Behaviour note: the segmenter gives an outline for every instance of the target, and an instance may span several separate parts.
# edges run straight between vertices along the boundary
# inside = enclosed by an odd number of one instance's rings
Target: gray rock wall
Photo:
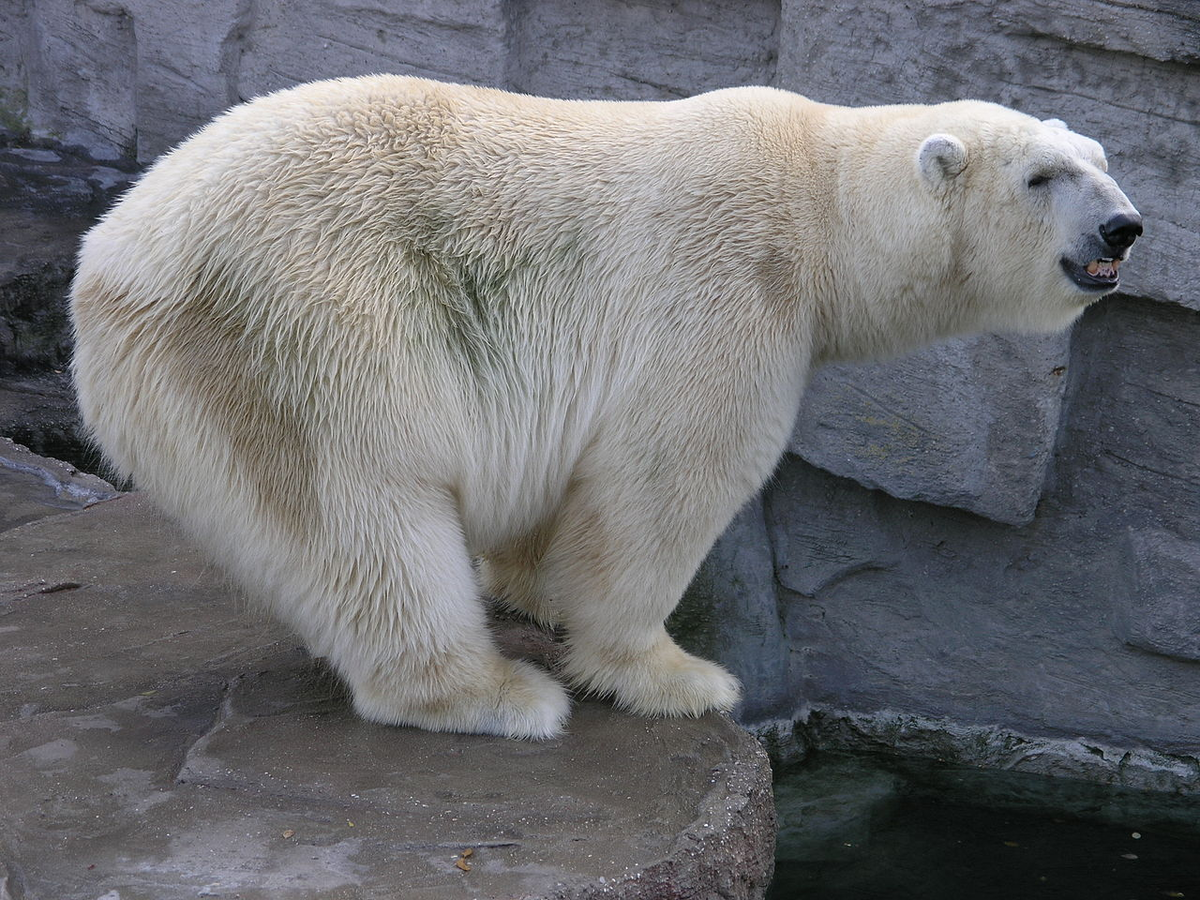
[[[967,95],[1062,119],[1104,142],[1113,172],[1145,215],[1148,232],[1124,281],[1127,296],[1104,301],[1064,341],[987,337],[941,346],[886,365],[822,372],[805,402],[792,447],[763,501],[774,553],[774,588],[795,699],[812,708],[879,723],[877,739],[905,746],[894,723],[913,713],[954,728],[996,725],[1038,739],[1059,739],[1062,752],[1024,753],[1020,766],[1108,778],[1111,759],[1067,746],[1077,736],[1127,750],[1153,771],[1193,774],[1200,745],[1200,467],[1200,314],[1200,287],[1193,262],[1200,248],[1196,153],[1200,132],[1200,6],[1181,0],[1150,3],[967,0],[956,4],[783,3],[777,82],[819,99],[852,104],[932,101]],[[995,764],[997,741],[971,737],[963,753]],[[817,723],[812,739],[837,743],[846,735]],[[927,752],[943,754],[946,746],[921,729]],[[1191,760],[1176,770],[1155,752]],[[1143,771],[1134,783],[1163,787]]]
[[[884,365],[832,367],[817,375],[777,478],[715,547],[674,623],[695,645],[725,659],[747,682],[746,720],[803,719],[810,739],[835,742],[876,729],[877,740],[939,752],[937,740],[900,740],[894,724],[907,716],[972,734],[1026,734],[1050,742],[1082,738],[1160,758],[1195,758],[1200,740],[1200,475],[1196,442],[1200,401],[1200,92],[1200,7],[1191,0],[963,0],[955,3],[849,2],[842,0],[598,0],[592,3],[545,0],[416,0],[403,4],[366,0],[221,0],[201,5],[142,0],[15,0],[0,11],[0,124],[19,120],[104,155],[135,155],[146,163],[228,105],[263,92],[320,77],[390,70],[566,97],[665,99],[732,84],[771,83],[839,104],[930,102],[971,96],[1062,119],[1105,143],[1113,172],[1145,215],[1147,233],[1125,271],[1125,296],[1101,303],[1068,335],[1050,338],[987,336],[956,341]]]
[[[1069,769],[1133,785],[1164,787],[1163,767],[1191,774],[1173,787],[1199,791],[1200,702],[1200,460],[1195,437],[1200,431],[1200,314],[1181,308],[1116,297],[1088,313],[1074,335],[1061,427],[1037,513],[1027,525],[1010,526],[953,508],[902,500],[828,473],[796,457],[786,457],[759,508],[747,509],[739,528],[759,520],[774,550],[770,563],[743,559],[738,584],[754,584],[760,596],[775,595],[779,626],[774,645],[787,648],[789,700],[843,717],[849,712],[876,723],[875,741],[903,743],[895,723],[898,713],[943,722],[947,729],[1000,725],[1031,739],[1082,739],[1130,753],[1127,772],[1113,775],[1111,756],[1066,748],[1022,756],[1015,764],[1034,771]],[[723,638],[724,656],[752,678],[764,661],[733,636]],[[990,762],[1010,736],[975,734],[959,754]],[[815,740],[840,742],[847,737],[817,722]],[[734,589],[723,603],[735,611],[749,602]],[[928,731],[924,748],[943,757],[946,748]]]

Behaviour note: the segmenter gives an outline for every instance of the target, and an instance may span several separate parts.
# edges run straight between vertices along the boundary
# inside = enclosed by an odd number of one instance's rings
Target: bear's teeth
[[[1106,258],[1091,261],[1086,268],[1087,273],[1094,277],[1107,278],[1116,277],[1118,261]]]
[[[1087,265],[1086,270],[1089,275],[1094,276],[1098,274],[1100,268],[1100,264],[1098,260],[1093,260]]]

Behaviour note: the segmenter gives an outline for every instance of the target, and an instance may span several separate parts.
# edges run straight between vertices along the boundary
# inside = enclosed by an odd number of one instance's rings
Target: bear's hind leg
[[[546,549],[547,540],[546,531],[539,529],[497,550],[488,552],[481,562],[480,574],[485,594],[494,598],[505,607],[527,616],[542,627],[552,628],[559,624],[559,614],[544,592],[539,572],[540,563]]]
[[[387,724],[410,725],[436,731],[497,734],[508,737],[542,739],[560,735],[570,704],[562,685],[532,664],[502,657],[488,631],[486,613],[453,505],[449,500],[427,501],[398,504],[389,516],[375,510],[340,520],[364,523],[341,538],[340,558],[328,596],[337,598],[322,629],[324,639],[316,642],[331,658],[351,689],[355,708],[364,718]]]

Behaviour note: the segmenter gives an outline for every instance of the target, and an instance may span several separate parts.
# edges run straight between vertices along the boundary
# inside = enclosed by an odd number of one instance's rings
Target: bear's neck
[[[978,330],[982,320],[978,299],[963,289],[961,229],[956,210],[921,185],[913,157],[929,126],[915,113],[910,120],[897,112],[907,106],[869,109],[833,108],[820,125],[827,132],[816,145],[832,148],[812,162],[813,196],[825,198],[826,208],[806,241],[802,233],[796,236],[808,246],[823,245],[826,252],[815,254],[823,269],[811,273],[807,290],[815,307],[814,347],[817,362],[877,359],[899,355],[938,340]]]
[[[898,279],[891,283],[881,283],[853,272],[841,272],[833,280],[833,288],[820,293],[813,344],[815,363],[885,359],[904,354],[937,341],[980,330],[965,313],[970,305],[934,279]]]

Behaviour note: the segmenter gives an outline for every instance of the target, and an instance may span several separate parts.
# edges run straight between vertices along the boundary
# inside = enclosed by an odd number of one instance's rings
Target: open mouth
[[[1088,291],[1106,291],[1115,288],[1119,282],[1119,267],[1122,260],[1118,258],[1097,258],[1082,266],[1063,257],[1059,262],[1067,275],[1079,288]]]

